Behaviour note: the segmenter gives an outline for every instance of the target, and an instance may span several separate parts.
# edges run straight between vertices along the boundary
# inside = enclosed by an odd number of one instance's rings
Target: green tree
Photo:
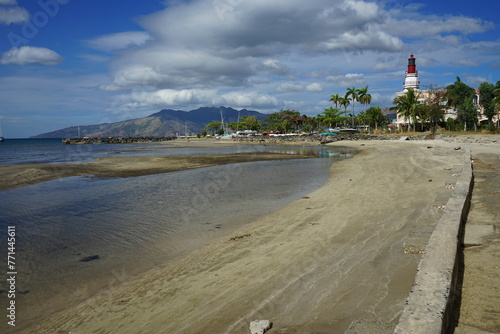
[[[472,128],[477,129],[478,114],[477,107],[473,103],[472,99],[471,99],[464,102],[458,106],[457,113],[457,119],[459,123],[464,125],[464,132]]]
[[[336,94],[332,95],[330,99],[328,100],[331,101],[335,104],[335,108],[338,108],[340,98],[341,98],[337,92]]]
[[[494,122],[492,120],[496,113],[495,106],[495,92],[494,94],[495,88],[493,84],[486,82],[482,82],[479,86],[480,104],[484,109],[484,115],[488,118],[488,122],[490,125]]]
[[[388,117],[383,114],[382,110],[379,106],[375,106],[367,109],[363,114],[364,117],[368,123],[369,127],[372,128],[378,129],[379,125],[381,127],[386,125],[390,123],[390,121]]]
[[[445,112],[446,108],[446,92],[445,88],[440,87],[431,85],[426,89],[426,93],[424,95],[424,104],[418,105],[418,113],[422,120],[426,121],[430,126],[431,133],[435,134],[437,127],[440,123],[444,123]]]
[[[397,113],[403,116],[406,122],[411,119],[413,124],[413,131],[416,131],[417,118],[417,114],[418,110],[417,109],[419,94],[415,92],[413,88],[409,88],[404,94],[399,96],[395,98],[393,102],[397,106],[394,108],[397,112]]]
[[[205,126],[205,128],[207,131],[208,132],[215,132],[220,128],[222,124],[221,121],[213,121],[209,123]]]
[[[452,107],[456,109],[462,104],[466,103],[468,101],[472,101],[475,93],[473,89],[461,81],[460,77],[456,76],[456,82],[446,87],[446,92],[447,104]]]
[[[241,123],[243,129],[244,128],[245,129],[257,131],[261,129],[261,124],[259,120],[256,116],[243,116],[240,123]]]
[[[346,99],[350,99],[348,98],[351,97],[352,111],[352,127],[354,127],[354,104],[356,100],[357,102],[359,98],[358,94],[358,90],[354,87],[350,88],[347,88],[347,91],[345,97]]]
[[[363,109],[366,113],[367,104],[370,104],[372,99],[372,97],[369,93],[368,95],[368,84],[365,88],[361,88],[358,90],[358,94],[359,98],[358,99],[360,103],[364,105],[364,109]]]
[[[493,92],[495,96],[494,103],[495,109],[497,113],[497,127],[500,127],[500,81],[497,81],[495,88]]]
[[[455,131],[456,129],[456,124],[455,120],[450,117],[446,120],[446,129],[449,131]]]
[[[477,107],[472,103],[475,93],[474,89],[473,89],[461,81],[460,77],[456,76],[456,82],[446,87],[446,96],[448,101],[448,105],[456,109],[457,111],[457,121],[459,124],[464,126],[464,130],[466,131],[472,127],[476,128],[477,124]],[[476,122],[473,125],[474,120]]]
[[[341,111],[337,108],[333,108],[331,107],[329,108],[324,110],[323,115],[324,113],[323,122],[324,124],[330,126],[328,127],[332,127],[342,121],[343,117],[341,116],[347,112],[348,111]]]
[[[344,111],[348,112],[347,111],[347,107],[349,106],[350,102],[350,100],[346,97],[340,97],[339,100],[339,105],[344,107]]]
[[[263,121],[267,122],[267,129],[273,131],[279,130],[280,131],[286,130],[285,132],[294,127],[298,127],[301,119],[301,116],[299,112],[294,110],[281,110],[281,111],[269,114],[269,116]],[[286,119],[287,122],[283,123]]]

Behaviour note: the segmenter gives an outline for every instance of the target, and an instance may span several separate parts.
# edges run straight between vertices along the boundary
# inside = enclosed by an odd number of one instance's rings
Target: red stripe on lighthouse
[[[410,56],[410,58],[408,58],[408,68],[407,73],[416,73],[416,66],[415,59],[412,53]]]

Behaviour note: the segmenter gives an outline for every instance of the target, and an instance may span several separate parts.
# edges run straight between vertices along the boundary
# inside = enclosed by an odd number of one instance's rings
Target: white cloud
[[[56,52],[46,48],[26,46],[23,46],[19,48],[15,47],[10,50],[3,53],[1,58],[0,63],[5,65],[10,64],[24,65],[29,64],[54,65],[60,64],[64,59],[58,54]]]
[[[462,59],[458,59],[453,61],[452,60],[451,64],[458,67],[474,67],[480,65],[476,62],[471,60]]]
[[[313,92],[319,92],[323,91],[323,90],[322,86],[318,83],[313,83],[306,86],[306,91]]]
[[[129,32],[125,32],[101,36],[87,42],[93,48],[104,51],[115,51],[125,49],[132,46],[142,46],[147,42],[151,40],[151,36],[147,33],[142,31],[133,31]]]
[[[230,92],[213,99],[212,104],[217,105],[228,105],[236,107],[249,108],[247,107],[263,108],[267,108],[279,106],[281,104],[279,100],[272,96],[265,94],[260,94],[256,92]]]
[[[144,89],[158,87],[160,83],[166,81],[165,75],[158,73],[158,71],[148,66],[135,65],[135,66],[126,68],[126,69],[119,72],[115,78],[113,83],[109,85],[102,85],[101,88],[106,91],[118,91],[123,89],[123,87],[132,88],[142,88]]]
[[[355,73],[349,73],[343,76],[329,76],[324,80],[328,82],[334,83],[338,86],[347,87],[352,86],[361,85],[365,83],[365,79],[363,74]]]
[[[256,69],[260,71],[263,71],[270,74],[281,76],[288,74],[290,70],[288,66],[281,64],[279,60],[273,59],[266,59],[261,63],[257,65]]]
[[[305,92],[303,91],[312,92],[319,92],[323,91],[323,90],[322,86],[318,83],[313,83],[306,85],[305,85],[298,83],[285,82],[285,83],[280,84],[280,85],[277,89],[278,91],[283,92]]]
[[[469,74],[465,74],[465,79],[466,83],[473,87],[477,87],[480,83],[484,82],[488,82],[488,78],[484,76],[480,76]]]
[[[419,15],[415,15],[411,18],[405,18],[399,19],[395,17],[390,17],[382,24],[384,30],[398,36],[414,38],[421,38],[425,36],[437,36],[441,34],[456,33],[464,34],[479,33],[494,28],[494,24],[489,22],[474,18],[462,17],[464,16],[446,17],[433,16],[425,17],[419,17]]]
[[[0,24],[10,25],[13,24],[17,24],[25,22],[29,20],[30,16],[29,12],[25,9],[21,7],[17,6],[17,1],[13,0],[0,0]]]
[[[401,50],[403,46],[403,42],[402,40],[376,28],[376,26],[369,26],[366,31],[348,31],[343,33],[336,37],[332,38],[324,43],[327,50],[354,51],[370,50],[381,51],[397,51]]]
[[[294,83],[287,82],[280,84],[280,85],[277,89],[278,91],[283,92],[297,92],[304,91],[305,89],[303,85],[298,83]]]
[[[381,9],[376,3],[350,0],[311,0],[306,3],[300,0],[278,0],[271,2],[262,0],[244,1],[198,1],[187,3],[180,3],[153,14],[141,17],[138,22],[145,29],[138,42],[149,41],[135,49],[124,51],[118,60],[113,63],[116,80],[106,88],[120,90],[133,89],[137,83],[136,76],[130,75],[138,66],[153,68],[164,80],[157,81],[157,88],[183,88],[225,86],[247,86],[256,71],[264,75],[287,76],[298,69],[284,64],[284,59],[292,53],[336,52],[346,50],[401,50],[402,43],[398,38],[380,30],[372,23],[380,20]],[[116,34],[92,41],[101,48],[116,42],[119,46],[127,43],[129,35],[120,36]],[[108,38],[114,42],[108,44]]]
[[[193,107],[197,106],[216,105],[229,105],[235,107],[274,107],[280,104],[278,99],[266,94],[261,94],[254,92],[248,92],[234,91],[221,94],[215,89],[184,89],[180,90],[170,89],[164,89],[155,91],[135,91],[129,94],[122,94],[115,97],[115,111],[130,110],[137,111],[168,107],[189,106]]]

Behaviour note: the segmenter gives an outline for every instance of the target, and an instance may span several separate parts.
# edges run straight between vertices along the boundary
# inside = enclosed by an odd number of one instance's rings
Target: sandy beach
[[[154,269],[129,282],[102,293],[48,319],[27,333],[145,333],[248,333],[250,320],[267,319],[273,322],[272,333],[354,333],[363,328],[371,328],[373,332],[392,332],[413,282],[420,255],[417,248],[423,244],[442,213],[436,207],[436,201],[451,192],[445,186],[453,168],[463,162],[465,151],[456,144],[439,141],[406,142],[358,141],[333,144],[358,148],[363,150],[353,158],[332,165],[330,179],[322,188],[264,218],[211,242],[179,259]]]

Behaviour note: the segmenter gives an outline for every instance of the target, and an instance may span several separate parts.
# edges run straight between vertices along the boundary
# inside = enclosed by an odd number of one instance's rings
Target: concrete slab
[[[451,195],[451,193],[445,193],[437,195],[433,203],[433,207],[436,211],[441,213],[444,212],[447,203]]]
[[[445,185],[446,189],[454,189],[457,182],[458,178],[450,178],[445,181]]]

